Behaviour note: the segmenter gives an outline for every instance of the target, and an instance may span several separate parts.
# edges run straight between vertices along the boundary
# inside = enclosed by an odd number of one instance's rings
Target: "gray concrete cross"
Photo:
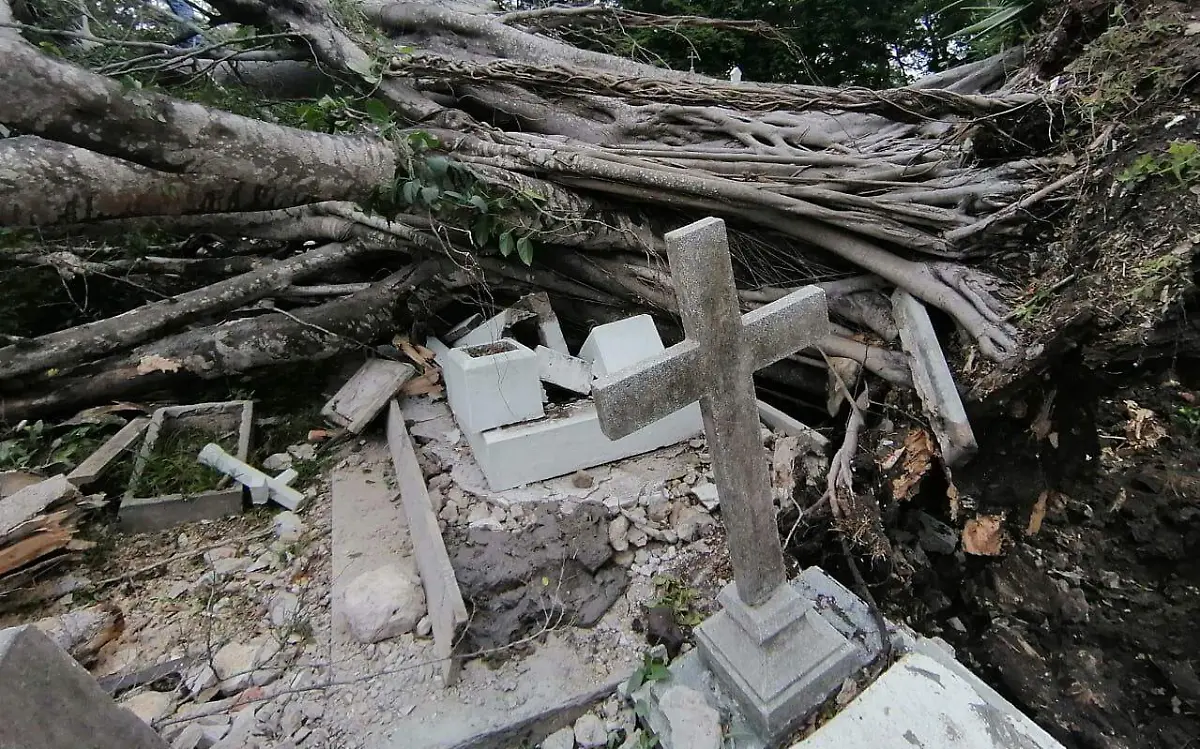
[[[698,400],[701,404],[715,480],[718,489],[738,595],[747,606],[759,606],[787,581],[770,491],[770,480],[761,438],[753,372],[824,339],[830,332],[825,293],[817,287],[807,287],[744,315],[740,311],[723,220],[711,217],[666,234],[669,259],[686,336],[684,341],[647,360],[599,379],[592,389],[602,429],[610,439],[619,439]]]

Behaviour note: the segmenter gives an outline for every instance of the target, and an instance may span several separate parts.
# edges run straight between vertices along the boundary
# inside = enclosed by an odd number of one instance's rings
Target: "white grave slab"
[[[648,315],[641,315],[598,326],[591,331],[580,350],[579,357],[591,363],[594,376],[598,377],[612,373],[661,353],[665,348],[652,317]]]
[[[904,656],[835,717],[806,739],[794,745],[792,749],[876,749],[880,747],[920,747],[924,749],[1062,749],[1061,745],[1030,719],[1005,702],[996,703],[993,692],[986,696],[956,669],[924,653],[910,652]]]

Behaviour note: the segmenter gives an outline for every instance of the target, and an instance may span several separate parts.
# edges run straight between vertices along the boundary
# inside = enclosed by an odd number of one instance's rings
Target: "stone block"
[[[591,392],[592,378],[591,366],[587,361],[561,352],[543,345],[536,349],[539,366],[539,376],[543,381],[585,396]]]
[[[919,652],[910,652],[903,656],[838,714],[793,749],[870,749],[889,744],[881,736],[895,736],[894,744],[932,749],[1061,749],[1061,745],[1030,719],[1002,700],[998,703],[979,692],[971,682],[941,660]]]
[[[505,338],[508,330],[512,325],[534,317],[534,313],[529,310],[510,308],[504,310],[456,340],[454,344],[455,348],[467,348],[486,345],[499,342]]]
[[[618,440],[611,440],[603,434],[594,404],[585,401],[565,406],[561,412],[537,421],[481,432],[465,432],[477,462],[492,489],[498,491],[575,472],[579,470],[619,460],[690,439],[703,432],[703,424],[699,404],[693,404]]]
[[[157,733],[130,711],[118,707],[89,674],[45,635],[32,625],[0,630],[0,701],[3,717],[0,721],[0,749],[167,749],[167,744]]]
[[[449,403],[458,423],[465,431],[477,432],[539,418],[544,415],[537,354],[513,339],[503,339],[495,343],[474,347],[449,349],[441,363]]]
[[[665,348],[652,317],[648,315],[641,315],[598,326],[592,329],[580,350],[579,357],[591,363],[593,374],[598,377],[611,374],[663,352]]]
[[[334,423],[344,427],[351,433],[358,434],[381,412],[388,402],[415,373],[415,368],[409,364],[382,359],[371,359],[365,363],[325,405],[322,410],[322,415]]]

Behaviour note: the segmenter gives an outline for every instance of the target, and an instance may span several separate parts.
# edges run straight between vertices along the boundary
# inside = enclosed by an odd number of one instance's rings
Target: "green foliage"
[[[681,626],[693,627],[703,621],[703,615],[693,606],[700,595],[697,590],[688,586],[677,578],[672,576],[661,575],[654,577],[653,582],[658,593],[658,598],[650,607],[667,607],[671,609],[677,624]]]
[[[180,428],[159,436],[153,453],[146,462],[137,484],[133,489],[136,496],[147,497],[175,494],[187,496],[214,489],[222,475],[218,472],[199,463],[197,457],[203,447],[210,442],[218,444],[229,453],[234,447],[229,437],[219,437],[206,430],[191,428]]]
[[[1028,36],[1030,26],[1048,7],[1046,0],[1036,0],[1029,2],[1010,0],[956,0],[943,10],[948,13],[965,14],[968,24],[952,33],[953,37],[965,40],[977,57],[985,57],[996,53],[1020,43]]]
[[[631,694],[646,684],[664,680],[670,678],[670,671],[665,661],[654,657],[648,652],[643,655],[643,662],[631,675],[627,683],[627,691]]]
[[[1174,414],[1172,414],[1172,420],[1179,429],[1184,432],[1187,438],[1192,441],[1196,441],[1200,436],[1200,406],[1182,406],[1177,408]]]
[[[64,431],[51,429],[42,420],[31,423],[23,420],[0,439],[0,470],[37,470],[52,467],[63,469],[73,468],[94,451],[103,441],[101,434],[102,426],[95,424],[85,424],[73,426]]]
[[[1174,140],[1160,153],[1144,153],[1139,155],[1132,164],[1117,174],[1116,179],[1123,183],[1139,183],[1151,177],[1160,176],[1172,176],[1179,187],[1188,186],[1200,177],[1200,147],[1195,141]]]
[[[1111,25],[1102,35],[1090,43],[1065,70],[1088,84],[1088,92],[1082,99],[1084,110],[1094,119],[1109,119],[1130,114],[1144,106],[1174,98],[1189,76],[1183,66],[1175,64],[1172,44],[1178,38],[1179,27],[1154,19],[1133,23],[1126,16],[1122,5],[1118,5],[1113,12]]]

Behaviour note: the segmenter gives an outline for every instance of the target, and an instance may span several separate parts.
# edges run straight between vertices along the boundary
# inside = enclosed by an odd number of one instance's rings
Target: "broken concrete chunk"
[[[574,733],[576,745],[582,749],[596,749],[608,746],[608,734],[604,723],[598,716],[589,712],[581,716],[574,724]]]
[[[507,331],[514,325],[525,320],[532,319],[536,316],[531,310],[519,309],[514,307],[504,310],[488,320],[454,342],[455,348],[465,348],[495,343],[505,338]]]
[[[145,432],[150,422],[150,418],[140,417],[132,420],[102,445],[69,474],[66,478],[78,487],[84,487],[96,481],[116,460],[127,449]]]
[[[585,360],[565,354],[544,346],[539,346],[536,350],[538,361],[540,379],[544,381],[578,394],[585,395],[591,393],[592,376],[591,365]]]
[[[717,487],[713,483],[705,481],[694,486],[689,493],[710,512],[716,509],[720,503]]]
[[[893,313],[898,326],[902,345],[909,357],[914,385],[942,451],[943,458],[947,465],[953,467],[973,455],[978,447],[962,401],[943,351],[925,306],[917,299],[899,288],[893,295]]]
[[[362,574],[347,586],[344,599],[346,620],[354,637],[361,643],[374,643],[413,631],[426,612],[425,595],[419,582],[413,574],[393,563]]]
[[[830,445],[829,440],[820,433],[771,405],[760,400],[757,404],[761,422],[781,434],[798,438],[800,442],[806,449],[822,454],[827,454]]]
[[[570,354],[556,314],[551,306],[548,294],[540,292],[522,298],[519,303],[529,309],[537,316],[540,342],[543,346],[566,355]]]
[[[594,327],[580,349],[579,357],[591,363],[593,373],[596,377],[611,374],[653,356],[662,353],[665,349],[651,315],[640,315]]]
[[[294,543],[300,540],[304,531],[304,525],[299,516],[290,511],[284,511],[276,515],[273,521],[273,530],[277,538],[284,543]]]
[[[657,704],[652,704],[649,720],[650,725],[668,746],[692,749],[719,749],[722,745],[722,731],[719,714],[698,691],[681,685],[675,685],[666,690]]]
[[[328,419],[355,434],[361,432],[387,404],[406,382],[415,375],[415,368],[408,364],[382,359],[372,359],[365,363],[324,407],[321,413]]]
[[[263,504],[269,499],[290,510],[298,510],[305,503],[305,495],[287,485],[289,480],[294,479],[296,475],[294,471],[287,471],[277,477],[272,477],[228,454],[216,444],[210,443],[202,449],[198,458],[201,463],[229,476],[249,490],[252,498],[256,504]]]
[[[280,472],[291,468],[292,462],[292,457],[286,453],[276,453],[269,456],[263,460],[262,464],[264,471]]]
[[[541,745],[542,749],[575,749],[575,734],[572,727],[567,727],[553,733],[544,740]]]
[[[608,533],[610,543],[616,552],[626,551],[629,547],[629,533],[630,529],[629,520],[623,515],[619,515],[610,522]]]

